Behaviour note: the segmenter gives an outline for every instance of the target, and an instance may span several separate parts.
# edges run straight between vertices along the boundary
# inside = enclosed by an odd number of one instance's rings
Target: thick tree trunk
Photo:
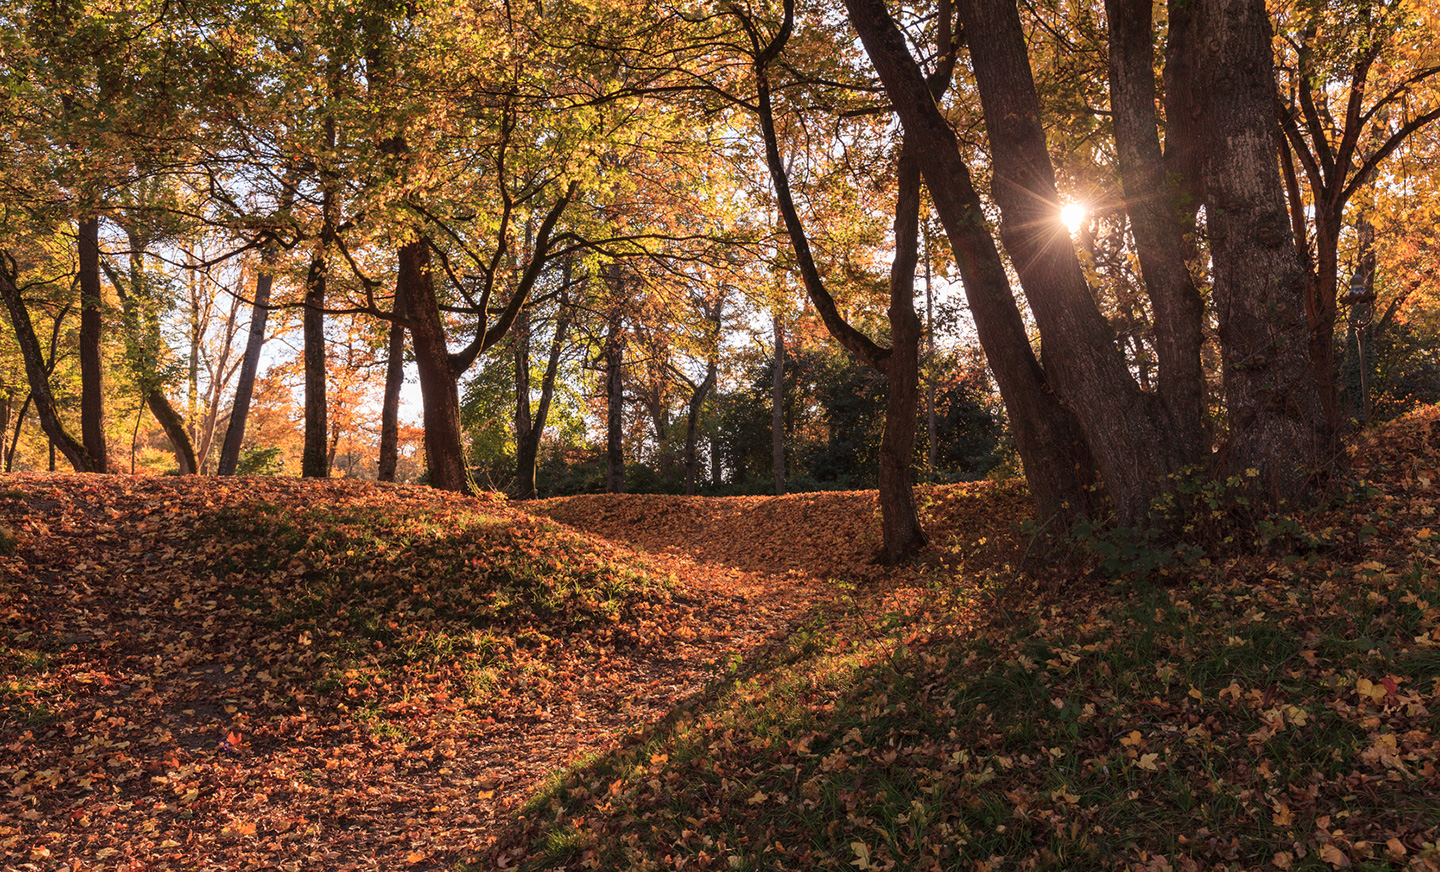
[[[879,455],[878,495],[882,516],[883,546],[881,562],[888,566],[906,562],[926,546],[927,540],[920,525],[914,502],[911,473],[917,424],[920,324],[914,308],[914,278],[917,258],[921,176],[911,143],[902,144],[897,170],[897,198],[894,227],[895,253],[890,280],[889,318],[892,336],[891,354],[886,358],[884,371],[888,385],[886,414]]]
[[[386,377],[382,407],[380,440],[377,470],[377,481],[391,482],[395,480],[398,463],[398,417],[401,391],[404,383],[405,313],[402,297],[397,290],[394,306],[394,319],[390,325],[388,336]]]
[[[993,165],[992,193],[1002,212],[1001,236],[1041,332],[1047,373],[1064,403],[1074,412],[1122,524],[1144,523],[1153,499],[1164,489],[1166,476],[1183,466],[1175,435],[1156,399],[1141,392],[1131,376],[1110,327],[1097,306],[1080,267],[1074,248],[1060,223],[1060,205],[1020,18],[1014,0],[959,0],[966,33],[984,36],[969,40],[970,55],[985,118]]]
[[[327,279],[328,233],[325,233],[311,261],[305,284],[305,293],[302,323],[304,370],[304,440],[302,454],[302,476],[308,478],[329,478],[329,469],[327,444],[329,435],[326,389],[326,353],[324,331],[324,311]]]
[[[1179,461],[1186,466],[1202,464],[1209,448],[1204,434],[1205,382],[1201,359],[1203,302],[1187,266],[1180,192],[1167,177],[1156,121],[1152,0],[1106,0],[1109,31],[1111,105],[1120,174],[1142,274],[1152,306],[1156,355],[1160,364],[1159,395],[1169,413]]]
[[[1194,53],[1194,101],[1203,110],[1197,125],[1204,146],[1202,171],[1206,213],[1214,267],[1214,298],[1218,319],[1230,434],[1222,457],[1227,468],[1273,503],[1305,499],[1342,459],[1318,395],[1308,349],[1309,331],[1303,306],[1305,280],[1296,255],[1278,167],[1274,98],[1275,90],[1270,23],[1263,0],[1199,0],[1193,6],[1189,43]]]
[[[1009,280],[952,129],[937,107],[926,82],[882,0],[847,0],[849,15],[909,136],[913,137],[922,173],[954,253],[980,340],[1004,400],[1029,487],[1045,520],[1085,514],[1094,509],[1094,463],[1072,413],[1059,403],[1031,349],[1025,325],[1009,286]]]
[[[13,277],[4,265],[0,263],[0,292],[9,314],[25,367],[31,395],[43,430],[50,442],[53,450],[57,446],[76,472],[96,472],[93,459],[83,444],[68,433],[60,420],[51,389],[45,362],[31,321]]]
[[[93,472],[107,472],[107,462],[104,427],[104,405],[101,358],[103,303],[101,291],[98,234],[99,218],[92,215],[81,220],[78,225],[78,261],[81,298],[81,319],[79,335],[79,351],[81,374],[81,425],[83,444],[92,461]]]
[[[444,327],[434,286],[428,239],[424,236],[401,247],[398,258],[397,294],[402,297],[412,339],[421,389],[429,482],[432,487],[462,493],[474,493],[477,489],[468,472],[461,427],[457,381],[451,367]]]
[[[786,491],[785,444],[784,423],[784,377],[786,352],[783,325],[777,313],[773,318],[774,342],[772,397],[772,467],[775,495],[784,495]]]
[[[244,439],[245,429],[258,371],[259,362],[265,339],[265,331],[268,318],[270,296],[273,284],[274,253],[267,249],[262,255],[257,278],[247,341],[234,399],[217,470],[217,475],[226,476],[235,475]]]

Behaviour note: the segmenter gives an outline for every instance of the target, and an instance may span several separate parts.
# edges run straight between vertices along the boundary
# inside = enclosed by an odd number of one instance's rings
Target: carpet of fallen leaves
[[[1107,580],[1018,576],[978,562],[973,575],[951,574],[944,560],[907,601],[882,585],[857,585],[851,602],[706,698],[575,768],[534,799],[487,863],[529,869],[1038,869],[1233,870],[1440,869],[1440,534],[1440,409],[1424,409],[1361,440],[1353,453],[1359,483],[1327,510],[1260,522],[1252,532],[1259,547],[1233,548],[1164,575]],[[758,503],[694,507],[701,528],[720,521],[716,536],[744,539],[747,526],[724,528],[737,515],[775,510]],[[833,542],[837,561],[854,561],[873,543],[854,531],[855,542]],[[644,504],[612,511],[620,534]],[[965,553],[963,531],[952,530],[951,548]],[[799,547],[830,548],[796,532]],[[621,538],[659,541],[653,532]]]
[[[1365,482],[1348,500],[1262,531],[1268,545],[1159,577],[1120,581],[1022,575],[1012,568],[1031,545],[1015,529],[1027,512],[1024,489],[1010,482],[920,488],[921,512],[935,547],[918,565],[888,571],[870,562],[879,544],[875,495],[861,492],[718,499],[647,496],[575,497],[520,506],[405,487],[251,479],[8,476],[0,480],[0,867],[20,869],[952,869],[1440,869],[1440,599],[1435,511],[1440,495],[1440,412],[1430,408],[1386,427],[1356,445],[1354,466]]]
[[[136,478],[10,475],[0,482],[0,867],[39,869],[440,868],[484,848],[507,813],[551,772],[634,726],[655,720],[726,670],[734,658],[784,635],[833,590],[799,579],[644,554],[518,511],[500,500],[457,499],[428,489],[270,479]]]

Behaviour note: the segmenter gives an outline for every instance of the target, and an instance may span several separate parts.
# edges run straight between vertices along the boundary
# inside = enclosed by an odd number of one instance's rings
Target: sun
[[[1066,226],[1069,233],[1073,235],[1078,232],[1086,217],[1087,210],[1083,203],[1071,202],[1062,207],[1060,217],[1062,223]]]

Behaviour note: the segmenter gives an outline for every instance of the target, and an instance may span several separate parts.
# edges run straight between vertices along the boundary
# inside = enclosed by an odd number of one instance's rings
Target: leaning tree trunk
[[[172,446],[176,457],[178,473],[182,475],[195,475],[198,471],[196,456],[190,436],[182,416],[177,412],[162,390],[157,387],[148,387],[145,391],[145,401],[152,414],[161,426]]]
[[[1046,355],[1046,370],[1062,400],[1075,414],[1122,524],[1144,523],[1154,499],[1166,486],[1165,478],[1183,466],[1174,429],[1155,397],[1140,392],[1084,277],[1073,246],[1059,223],[1060,204],[1021,22],[1014,0],[959,0],[966,33],[984,36],[970,40],[970,57],[983,110],[993,166],[992,194],[1002,213],[1001,236],[1039,328]]]
[[[269,311],[269,303],[273,280],[273,252],[267,250],[262,255],[256,286],[246,346],[224,441],[217,469],[217,475],[230,476],[236,473],[255,385]]]
[[[1094,462],[1073,414],[1060,404],[1030,346],[1026,327],[1010,289],[1008,275],[990,232],[981,200],[974,188],[953,130],[938,108],[927,83],[882,0],[846,0],[849,16],[909,137],[913,137],[920,167],[958,266],[979,338],[1005,403],[1013,435],[1030,490],[1042,517],[1048,520],[1086,514],[1094,508]]]
[[[66,431],[58,415],[41,349],[31,321],[13,277],[4,265],[0,263],[0,294],[8,310],[25,367],[31,394],[42,428],[53,448],[57,447],[76,472],[96,472],[93,459],[83,444]]]
[[[126,331],[127,360],[145,401],[172,446],[179,474],[188,476],[198,472],[197,454],[183,417],[176,411],[163,390],[159,373],[161,340],[158,320],[144,310],[143,241],[139,235],[127,228],[130,249],[130,291],[126,290],[120,275],[106,264],[105,269],[122,304],[123,323]]]
[[[104,407],[101,354],[103,306],[101,290],[98,234],[99,218],[92,215],[80,220],[78,227],[78,261],[81,298],[81,321],[79,335],[79,352],[81,375],[81,425],[83,443],[92,460],[93,472],[107,472],[107,461],[104,428]]]
[[[1203,148],[1202,176],[1214,271],[1213,297],[1217,311],[1230,435],[1222,456],[1226,467],[1271,504],[1305,498],[1343,459],[1318,394],[1308,352],[1309,330],[1303,305],[1305,281],[1295,250],[1278,167],[1274,98],[1275,88],[1270,23],[1263,0],[1197,0],[1186,34],[1195,62],[1194,97],[1202,112],[1198,128]]]
[[[446,336],[434,285],[428,238],[422,236],[401,247],[398,253],[397,293],[402,297],[418,369],[423,410],[424,436],[430,485],[438,489],[472,494],[477,490],[468,472],[463,444],[457,383],[451,369]]]
[[[405,329],[403,298],[396,292],[393,316],[388,335],[386,376],[381,418],[381,426],[377,472],[377,481],[391,482],[395,480],[398,464],[398,416],[401,392],[404,381]]]

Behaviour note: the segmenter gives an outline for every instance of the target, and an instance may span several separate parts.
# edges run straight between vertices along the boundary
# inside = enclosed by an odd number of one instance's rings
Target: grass
[[[1218,558],[1184,572],[1061,585],[1013,576],[952,578],[949,591],[933,586],[901,609],[883,589],[850,589],[817,624],[717,688],[704,700],[554,779],[491,860],[525,869],[1213,869],[1440,869],[1440,593],[1426,520],[1433,510],[1428,498],[1350,503],[1285,525],[1305,524],[1307,548]]]

